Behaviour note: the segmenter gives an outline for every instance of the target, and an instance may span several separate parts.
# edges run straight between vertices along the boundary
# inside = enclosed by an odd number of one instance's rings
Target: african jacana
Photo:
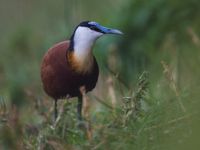
[[[86,91],[87,92],[92,90],[96,85],[98,78],[99,70],[98,65],[94,56],[92,52],[93,46],[96,40],[100,37],[105,34],[122,34],[122,32],[116,29],[112,29],[102,26],[96,22],[88,21],[84,21],[79,24],[75,29],[70,39],[71,40],[61,42],[56,44],[49,49],[45,55],[42,62],[41,67],[41,77],[44,89],[47,94],[54,99],[54,114],[55,120],[57,117],[57,100],[64,98],[78,97],[78,104],[77,108],[79,120],[81,118],[82,100],[82,95],[80,91],[80,87],[84,86]]]

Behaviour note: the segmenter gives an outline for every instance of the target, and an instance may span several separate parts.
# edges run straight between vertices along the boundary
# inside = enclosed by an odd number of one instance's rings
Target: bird
[[[99,73],[99,69],[96,58],[93,54],[93,48],[95,43],[98,38],[102,36],[107,34],[111,34],[122,35],[123,33],[119,30],[105,27],[94,21],[83,21],[76,26],[74,31],[69,40],[65,40],[57,43],[48,49],[44,56],[42,60],[41,67],[41,79],[44,91],[54,100],[54,119],[56,119],[58,115],[57,106],[57,101],[60,99],[76,97],[78,98],[77,111],[78,115],[78,119],[81,120],[83,115],[81,113],[82,109],[83,97],[80,88],[84,87],[86,93],[94,89],[96,85],[98,79]]]

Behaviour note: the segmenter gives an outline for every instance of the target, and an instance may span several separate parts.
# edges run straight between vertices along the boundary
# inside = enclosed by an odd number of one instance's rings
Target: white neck
[[[93,65],[93,58],[92,49],[95,42],[102,34],[103,36],[103,34],[92,30],[86,27],[78,27],[75,32],[73,40],[74,40],[74,55],[76,59],[82,67],[83,66],[89,68]]]
[[[92,53],[92,48],[96,40],[102,35],[103,35],[103,34],[92,30],[86,27],[78,27],[75,32],[74,37],[74,48],[75,54],[78,59],[84,59],[88,57],[88,55],[91,55]]]
[[[83,61],[89,57],[91,54],[92,56],[92,49],[95,41],[90,40],[92,39],[88,39],[84,36],[80,36],[82,35],[76,36],[75,34],[74,39],[74,53],[76,57],[79,61]]]

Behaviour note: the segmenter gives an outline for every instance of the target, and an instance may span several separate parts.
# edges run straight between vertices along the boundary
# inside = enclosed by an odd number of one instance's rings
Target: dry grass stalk
[[[161,124],[155,125],[144,129],[146,130],[150,130],[159,128],[169,125],[173,124],[178,122],[189,118],[196,114],[199,114],[197,113],[190,113],[192,114],[188,114],[175,119],[173,119],[164,124]]]
[[[116,106],[116,96],[113,83],[113,80],[111,76],[109,76],[107,81],[108,85],[108,95],[110,96],[112,108],[114,109]]]
[[[7,111],[7,106],[5,101],[3,97],[0,96],[0,116],[4,117],[6,115]]]
[[[19,150],[22,149],[23,145],[23,127],[20,121],[21,121],[20,118],[20,113],[18,109],[15,105],[12,105],[11,108],[8,113],[7,123],[4,127],[4,130],[2,130],[3,134],[7,134],[5,136],[11,137],[9,139],[7,142],[12,142],[10,141],[9,140],[14,140],[11,145],[8,145],[11,147],[17,149],[15,150]]]
[[[130,89],[129,85],[120,77],[119,73],[114,72],[111,68],[107,67],[106,68],[109,72],[110,73],[117,79],[117,82],[118,80],[120,84],[121,83],[126,89]]]
[[[102,146],[104,144],[105,144],[106,141],[104,140],[102,141],[93,148],[92,149],[92,150],[96,150]]]
[[[148,73],[144,71],[141,75],[138,80],[138,84],[137,87],[135,94],[134,92],[131,97],[123,97],[123,105],[124,103],[123,110],[124,114],[123,121],[123,126],[126,126],[128,120],[129,122],[131,116],[134,119],[136,119],[139,115],[142,110],[141,107],[141,101],[144,97],[147,91],[148,83]]]
[[[64,109],[65,111],[65,104],[69,102],[68,101],[64,101],[61,106],[61,110],[60,108],[58,112],[58,117],[57,117],[55,122],[54,123],[53,127],[52,127],[54,130],[60,121],[62,117],[65,112]],[[53,112],[53,107],[52,110]]]
[[[192,27],[188,27],[187,30],[188,33],[191,38],[193,43],[197,46],[200,46],[200,40],[199,36],[195,33]]]
[[[98,97],[94,95],[91,95],[95,100],[104,106],[110,109],[111,111],[113,109],[112,106],[111,106],[104,101]]]
[[[162,67],[163,65],[164,70],[163,72],[166,77],[167,80],[169,81],[171,89],[173,90],[177,98],[179,104],[183,112],[186,112],[186,110],[181,100],[179,92],[175,81],[173,76],[172,71],[168,65],[163,61],[161,61]]]

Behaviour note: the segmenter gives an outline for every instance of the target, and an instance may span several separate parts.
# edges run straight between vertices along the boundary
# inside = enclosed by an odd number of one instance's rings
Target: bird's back
[[[95,57],[93,67],[90,72],[85,74],[79,73],[73,70],[67,59],[68,59],[67,55],[70,41],[64,41],[55,45],[51,48],[48,50],[43,59],[41,67],[41,77],[43,84],[44,89],[46,93],[50,96],[55,99],[58,99],[63,98],[67,96],[72,97],[80,95],[80,94],[79,90],[80,86],[85,86],[87,92],[91,90],[95,87],[98,77],[99,72],[97,63],[96,62]]]

